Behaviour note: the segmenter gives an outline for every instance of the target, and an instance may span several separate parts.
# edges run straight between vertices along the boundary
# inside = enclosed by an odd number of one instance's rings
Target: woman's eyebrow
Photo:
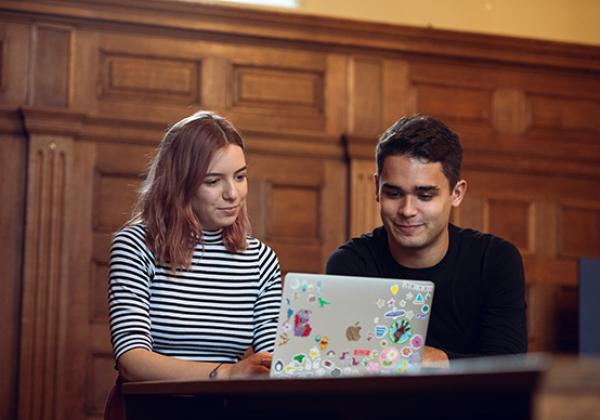
[[[226,175],[224,173],[214,172],[210,172],[205,175],[206,176],[222,176]],[[245,166],[235,171],[236,174],[240,172],[245,171],[247,170],[247,166]]]

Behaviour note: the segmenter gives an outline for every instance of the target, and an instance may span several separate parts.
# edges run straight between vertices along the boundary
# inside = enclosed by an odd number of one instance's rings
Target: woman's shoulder
[[[246,237],[248,245],[246,249],[248,251],[254,252],[258,251],[260,253],[270,253],[275,254],[275,251],[268,245],[264,242],[257,238],[251,235],[247,235]]]
[[[115,231],[114,237],[126,237],[145,238],[146,232],[146,228],[144,224],[140,223],[129,224],[124,226],[116,232]]]
[[[112,240],[113,246],[120,243],[122,244],[126,244],[132,247],[145,249],[147,248],[146,241],[146,229],[144,225],[140,223],[134,224],[129,224],[123,227],[115,233]]]

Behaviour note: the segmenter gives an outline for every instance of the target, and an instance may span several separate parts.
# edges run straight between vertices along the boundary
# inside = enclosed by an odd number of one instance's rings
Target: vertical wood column
[[[17,410],[19,344],[20,334],[21,294],[22,256],[24,229],[25,189],[26,171],[25,167],[27,148],[23,136],[20,117],[17,111],[0,109],[0,179],[4,181],[0,187],[0,238],[2,238],[2,253],[0,253],[0,264],[3,268],[0,283],[0,318],[2,322],[2,335],[0,342],[0,419],[15,419]]]
[[[64,387],[62,378],[68,368],[68,361],[64,359],[65,333],[66,298],[69,279],[69,250],[70,214],[67,196],[71,172],[73,148],[73,138],[62,136],[34,134],[30,136],[27,170],[27,197],[24,258],[20,373],[19,398],[19,420],[61,419],[61,391]]]

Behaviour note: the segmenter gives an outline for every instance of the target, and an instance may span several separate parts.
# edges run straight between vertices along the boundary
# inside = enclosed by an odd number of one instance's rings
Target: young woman
[[[208,112],[199,112],[180,121],[170,128],[162,140],[139,196],[132,220],[114,236],[111,251],[109,297],[111,334],[115,358],[120,375],[126,381],[184,379],[215,379],[267,373],[270,367],[281,297],[280,270],[277,256],[267,245],[248,235],[249,225],[246,209],[247,175],[243,141],[234,127],[223,118]]]

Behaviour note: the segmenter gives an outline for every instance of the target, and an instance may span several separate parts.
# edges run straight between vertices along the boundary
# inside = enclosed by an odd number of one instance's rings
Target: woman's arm
[[[254,353],[237,363],[225,363],[218,367],[219,363],[209,362],[197,362],[177,359],[156,353],[143,348],[136,348],[123,353],[116,363],[122,377],[127,381],[176,380],[203,380],[208,379],[211,372],[217,367],[216,379],[226,379],[268,374],[271,364],[271,354],[264,352]]]
[[[280,310],[282,293],[280,267],[278,258],[274,251],[266,245],[261,243],[261,250],[259,258],[260,284],[258,296],[254,306],[254,317],[253,350],[259,352],[272,352],[274,349],[277,330],[278,319]]]

